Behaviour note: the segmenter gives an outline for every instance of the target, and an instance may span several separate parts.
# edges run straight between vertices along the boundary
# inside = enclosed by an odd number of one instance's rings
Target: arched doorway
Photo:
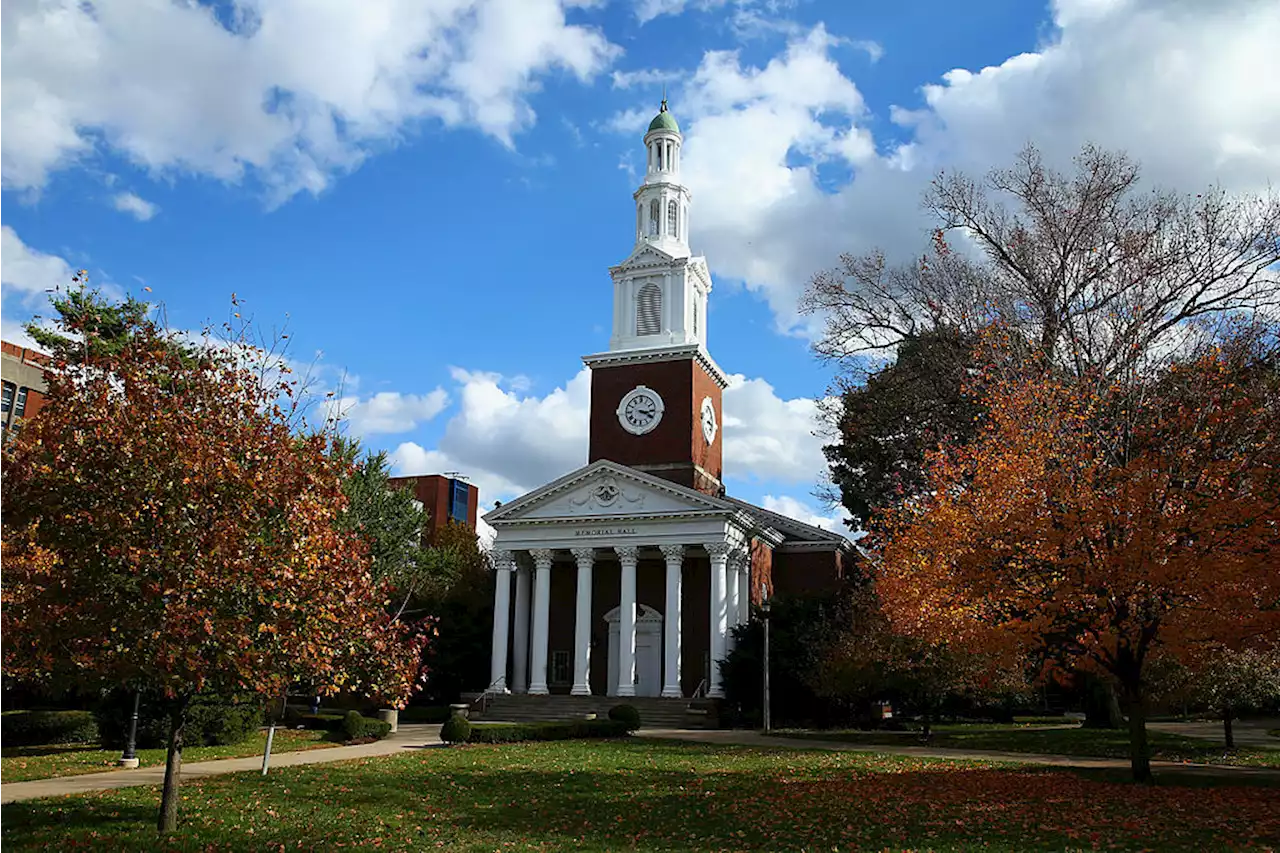
[[[660,696],[662,680],[662,636],[663,614],[646,605],[638,604],[637,608],[636,641],[636,673],[635,696]],[[620,608],[615,607],[603,617],[608,625],[608,668],[606,694],[612,696],[617,695],[620,639],[619,622]]]

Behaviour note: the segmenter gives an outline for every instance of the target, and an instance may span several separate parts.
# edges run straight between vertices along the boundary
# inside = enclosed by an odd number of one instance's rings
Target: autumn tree
[[[1223,725],[1224,741],[1228,750],[1235,747],[1233,721],[1242,711],[1257,710],[1280,704],[1280,649],[1245,649],[1237,651],[1223,649],[1197,660],[1192,676],[1192,694],[1198,703],[1219,715]]]
[[[1105,674],[1119,685],[1129,719],[1133,774],[1138,780],[1151,778],[1145,725],[1146,671],[1155,653],[1188,658],[1206,648],[1242,648],[1274,642],[1280,628],[1280,574],[1274,570],[1280,539],[1280,392],[1274,327],[1234,329],[1221,344],[1185,356],[1161,372],[1117,382],[1098,372],[1072,377],[1045,358],[1029,366],[1023,358],[992,361],[975,390],[988,404],[982,431],[967,447],[943,448],[930,459],[926,486],[919,498],[885,514],[875,535],[879,558],[876,584],[897,631],[998,654],[1046,654],[1058,668],[1082,668]]]
[[[412,626],[395,622],[384,612],[385,592],[370,577],[368,552],[359,538],[340,529],[343,473],[320,434],[297,435],[290,427],[294,386],[287,378],[267,387],[245,362],[246,350],[201,344],[184,353],[171,335],[143,316],[130,315],[131,332],[119,348],[90,349],[75,365],[59,357],[48,372],[48,403],[38,419],[4,450],[5,506],[3,522],[5,669],[28,678],[90,686],[158,690],[167,697],[168,755],[158,825],[162,833],[176,829],[184,722],[196,696],[253,693],[278,696],[294,680],[313,680],[325,694],[346,688],[403,704],[417,681],[424,639]],[[73,338],[87,331],[71,318],[65,331]]]

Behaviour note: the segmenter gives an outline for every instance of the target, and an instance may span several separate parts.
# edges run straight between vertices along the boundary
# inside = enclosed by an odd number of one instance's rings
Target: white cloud
[[[60,257],[43,253],[28,247],[10,226],[0,226],[0,283],[4,297],[16,296],[19,301],[28,307],[47,304],[47,291],[68,287],[75,272],[67,262]]]
[[[509,378],[493,373],[455,369],[453,395],[460,403],[434,448],[426,448],[416,442],[403,442],[391,452],[391,461],[400,476],[458,471],[479,487],[484,505],[512,499],[587,463],[590,372],[584,368],[565,384],[541,396],[531,393],[522,377]],[[825,471],[820,439],[813,436],[815,403],[807,399],[782,400],[767,382],[734,374],[724,395],[723,435],[726,476],[745,481],[813,485]]]
[[[768,494],[762,497],[760,505],[765,509],[819,528],[848,535],[849,529],[847,522],[851,517],[841,508],[837,508],[834,513],[826,514],[814,509],[811,505],[794,497],[785,495],[779,496]]]
[[[339,0],[241,0],[220,20],[208,5],[151,0],[128,3],[53,1],[4,4],[2,65],[4,134],[0,153],[5,187],[40,189],[51,174],[101,149],[110,149],[154,172],[190,171],[230,182],[256,176],[278,202],[299,191],[320,192],[334,175],[356,167],[374,146],[396,142],[415,120],[435,119],[449,126],[472,126],[506,144],[536,119],[528,98],[543,74],[562,70],[585,82],[601,71],[621,52],[597,30],[565,21],[573,0],[366,0],[357,4]]]
[[[634,87],[648,87],[677,81],[685,76],[685,72],[677,69],[660,69],[650,68],[631,71],[614,70],[610,76],[613,87],[619,89],[628,89]]]
[[[1214,3],[1156,0],[1057,0],[1052,7],[1055,26],[1039,49],[979,70],[958,69],[923,87],[919,108],[893,107],[888,118],[910,134],[905,145],[876,144],[858,87],[836,62],[836,46],[849,43],[877,57],[873,47],[832,37],[821,25],[792,38],[785,49],[762,67],[745,64],[736,52],[708,51],[691,80],[670,99],[685,132],[684,175],[696,195],[690,221],[695,250],[706,254],[716,275],[742,280],[769,301],[781,330],[807,332],[817,325],[795,313],[796,301],[813,272],[834,265],[840,252],[862,253],[878,246],[899,261],[921,252],[931,225],[918,204],[925,186],[940,167],[978,175],[1009,164],[1014,153],[1029,141],[1040,147],[1049,163],[1064,169],[1086,141],[1124,150],[1143,164],[1147,183],[1193,192],[1217,182],[1229,190],[1259,191],[1280,180],[1280,51],[1280,5],[1271,0],[1226,0]],[[662,8],[673,13],[686,5],[672,2]]]
[[[397,392],[379,392],[363,399],[355,396],[344,396],[331,401],[326,406],[327,414],[345,421],[347,428],[353,436],[360,437],[382,434],[400,434],[416,429],[419,425],[434,418],[447,406],[449,399],[447,392],[440,387],[424,395],[404,394]]]
[[[113,199],[113,204],[116,210],[130,214],[140,221],[147,221],[154,217],[159,210],[158,206],[145,200],[130,191],[115,195]]]
[[[761,378],[749,379],[739,373],[731,376],[723,397],[724,476],[742,480],[761,480],[811,484],[816,483],[826,471],[821,439],[814,434],[818,427],[816,401],[807,398],[781,399],[767,381]]]

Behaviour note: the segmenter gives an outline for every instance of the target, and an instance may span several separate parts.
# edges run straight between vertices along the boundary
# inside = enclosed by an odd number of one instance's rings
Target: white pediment
[[[623,262],[612,268],[614,274],[634,268],[650,268],[656,266],[669,266],[682,260],[652,245],[643,245]]]
[[[574,472],[486,515],[486,521],[492,524],[544,521],[554,519],[600,519],[675,514],[700,511],[734,511],[733,507],[726,502],[607,461],[600,461]]]

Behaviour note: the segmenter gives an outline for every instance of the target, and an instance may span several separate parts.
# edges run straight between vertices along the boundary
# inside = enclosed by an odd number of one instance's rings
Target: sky
[[[161,302],[170,328],[195,330],[240,311],[268,335],[286,330],[290,358],[341,401],[348,433],[389,454],[396,474],[459,472],[478,486],[487,509],[586,463],[589,378],[579,357],[608,349],[612,288],[607,269],[630,254],[643,133],[665,91],[685,135],[682,176],[692,190],[691,247],[708,260],[714,280],[707,321],[709,351],[732,380],[724,396],[725,477],[730,493],[809,522],[841,530],[844,516],[812,495],[825,470],[816,406],[834,377],[809,351],[821,322],[796,310],[807,280],[846,253],[881,250],[896,261],[920,255],[932,225],[919,205],[922,192],[939,169],[982,176],[1031,142],[1059,169],[1087,142],[1130,153],[1151,186],[1255,192],[1280,182],[1280,7],[1276,0],[905,0],[243,0],[231,3],[5,0],[0,58],[0,322],[5,340],[24,342],[23,321],[48,312],[48,293],[83,268],[104,292]]]

